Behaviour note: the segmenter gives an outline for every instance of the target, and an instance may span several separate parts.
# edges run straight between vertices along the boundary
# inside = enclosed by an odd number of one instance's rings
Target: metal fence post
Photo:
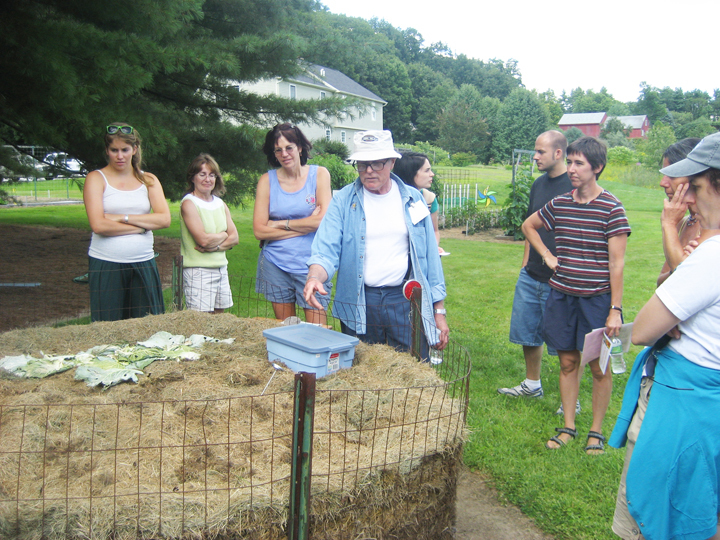
[[[309,540],[310,491],[314,421],[315,390],[316,377],[314,373],[299,372],[295,376],[294,415],[291,479],[288,540]]]

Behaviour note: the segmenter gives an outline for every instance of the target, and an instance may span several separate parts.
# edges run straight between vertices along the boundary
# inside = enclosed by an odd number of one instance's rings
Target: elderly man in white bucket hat
[[[333,199],[314,239],[304,294],[310,305],[316,304],[315,293],[327,294],[322,284],[337,271],[337,283],[332,314],[341,321],[342,331],[366,342],[388,344],[400,350],[409,350],[411,345],[409,313],[410,304],[403,294],[403,283],[410,278],[418,281],[422,289],[422,313],[427,344],[441,350],[447,345],[449,332],[443,303],[446,293],[443,273],[430,214],[421,194],[391,173],[396,159],[402,157],[394,148],[391,131],[370,130],[357,133],[354,138],[355,150],[351,156],[359,175],[355,182],[343,188]],[[421,354],[425,357],[428,351],[425,346]]]

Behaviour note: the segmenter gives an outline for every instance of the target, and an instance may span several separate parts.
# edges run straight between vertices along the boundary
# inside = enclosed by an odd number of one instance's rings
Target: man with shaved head
[[[498,393],[514,397],[528,397],[539,398],[543,396],[541,381],[541,364],[543,349],[542,324],[546,300],[550,289],[548,282],[554,273],[543,262],[542,254],[537,253],[526,240],[520,275],[516,286],[513,304],[510,331],[510,342],[522,345],[526,366],[526,379],[515,387],[498,389]],[[573,190],[567,173],[566,160],[567,141],[563,133],[556,131],[546,131],[536,138],[534,160],[543,175],[536,179],[531,188],[527,217],[535,213],[553,198]],[[545,246],[555,255],[555,240],[553,231],[539,230]],[[554,349],[548,346],[548,354],[558,355]]]

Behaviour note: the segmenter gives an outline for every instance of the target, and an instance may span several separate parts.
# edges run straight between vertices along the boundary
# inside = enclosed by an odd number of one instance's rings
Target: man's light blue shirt
[[[315,236],[308,265],[317,264],[322,266],[331,278],[337,270],[337,283],[333,306],[333,315],[358,334],[366,334],[366,323],[364,281],[364,266],[366,225],[363,204],[364,198],[363,185],[358,177],[355,182],[345,187],[334,196]],[[391,180],[396,182],[400,191],[409,238],[412,277],[422,285],[422,312],[426,335],[431,346],[438,342],[434,318],[433,303],[446,298],[444,277],[433,226],[430,214],[413,225],[408,209],[415,203],[426,204],[419,191],[407,185],[395,175],[391,173]]]

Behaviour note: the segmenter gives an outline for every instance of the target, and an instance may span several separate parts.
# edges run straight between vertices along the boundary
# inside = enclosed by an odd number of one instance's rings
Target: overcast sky
[[[541,91],[552,89],[557,96],[578,87],[598,91],[604,86],[619,101],[636,101],[642,81],[656,87],[682,88],[685,92],[697,88],[713,95],[714,88],[720,88],[720,60],[717,23],[720,12],[720,0],[687,0],[671,2],[667,0],[607,0],[603,2],[555,2],[522,0],[495,2],[473,2],[469,0],[416,0],[412,2],[401,0],[320,0],[331,12],[369,20],[376,16],[401,29],[414,28],[422,35],[425,47],[442,40],[454,53],[483,60],[493,58],[517,60],[525,88]]]

